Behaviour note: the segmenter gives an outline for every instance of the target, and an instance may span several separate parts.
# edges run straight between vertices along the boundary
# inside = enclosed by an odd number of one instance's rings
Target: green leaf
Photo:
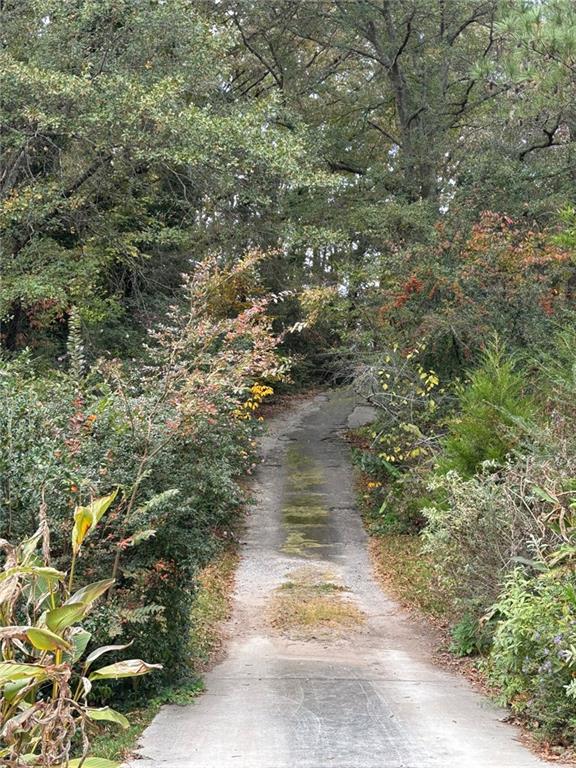
[[[147,674],[155,669],[162,669],[162,665],[158,664],[149,664],[139,659],[131,659],[122,661],[102,668],[92,673],[89,678],[90,680],[109,679],[115,679],[139,676]]]
[[[77,506],[74,512],[74,525],[72,533],[72,544],[73,552],[77,553],[80,549],[87,535],[95,528],[97,524],[116,498],[119,489],[115,489],[112,493],[107,496],[95,500],[86,506]]]
[[[86,669],[95,661],[104,654],[115,651],[123,650],[127,648],[132,645],[132,641],[126,644],[120,645],[110,645],[102,646],[96,649],[89,654],[86,659],[85,664]]]
[[[46,616],[46,625],[51,632],[60,633],[80,619],[84,614],[88,606],[84,603],[79,602],[68,605],[64,605],[49,611]]]
[[[107,721],[116,723],[125,729],[129,728],[130,724],[127,718],[122,714],[106,706],[101,708],[87,708],[86,713],[90,719],[98,721]]]
[[[70,633],[70,637],[69,638],[72,645],[72,650],[68,658],[64,659],[69,663],[74,663],[79,660],[85,651],[88,644],[92,636],[90,632],[80,627],[73,627]]]
[[[6,683],[32,678],[37,680],[46,679],[48,676],[45,669],[40,665],[19,663],[8,661],[0,662],[0,686],[4,686]]]
[[[26,634],[31,644],[39,650],[46,650],[50,651],[57,650],[71,650],[71,645],[58,635],[46,629],[35,627],[28,629]]]
[[[68,768],[94,768],[117,768],[122,764],[119,762],[97,757],[88,757],[85,759],[79,758],[71,760],[67,763]],[[64,768],[63,764],[57,768]]]
[[[559,501],[555,498],[544,489],[538,486],[534,485],[533,484],[532,488],[535,495],[542,500],[556,505]]]
[[[0,574],[0,582],[15,576],[31,574],[52,581],[60,581],[64,579],[65,574],[62,572],[50,567],[45,567],[28,565],[26,566],[22,565],[11,568],[5,571]]]
[[[114,583],[115,579],[106,579],[93,583],[82,588],[72,595],[65,603],[65,605],[69,605],[79,603],[89,605],[97,599],[109,589]]]
[[[31,537],[25,540],[18,546],[19,559],[25,566],[36,550],[38,545],[42,538],[43,531],[40,527]]]
[[[573,606],[576,606],[576,590],[572,584],[568,584],[565,589],[565,593],[568,600]]]
[[[34,679],[30,677],[25,677],[20,679],[13,682],[6,683],[3,689],[3,695],[7,702],[11,702],[15,699],[19,692],[25,688]]]
[[[144,541],[146,541],[152,537],[156,534],[156,529],[147,529],[135,533],[128,537],[124,542],[126,546],[135,546]]]

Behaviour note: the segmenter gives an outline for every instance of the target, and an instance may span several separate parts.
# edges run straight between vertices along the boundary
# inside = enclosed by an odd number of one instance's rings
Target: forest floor
[[[344,433],[370,416],[344,391],[320,394],[271,419],[267,435],[262,440],[262,462],[255,481],[254,501],[248,517],[236,581],[232,616],[225,628],[227,655],[205,678],[206,693],[189,706],[165,706],[142,736],[137,768],[441,768],[534,768],[548,764],[523,747],[518,730],[504,722],[506,716],[459,675],[433,662],[438,639],[434,632],[385,595],[374,577],[366,534],[356,504],[353,472]]]

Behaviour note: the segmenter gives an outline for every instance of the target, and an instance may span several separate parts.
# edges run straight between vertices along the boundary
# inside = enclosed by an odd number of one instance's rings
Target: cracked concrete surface
[[[517,730],[501,721],[504,714],[457,676],[432,664],[430,635],[381,591],[372,574],[365,533],[355,506],[353,478],[347,447],[338,436],[347,425],[364,422],[371,414],[356,407],[345,391],[316,397],[274,420],[262,442],[262,463],[255,482],[255,502],[250,513],[236,585],[233,616],[227,627],[228,657],[206,676],[206,693],[190,706],[165,706],[141,739],[140,759],[132,764],[141,768],[462,768],[535,768],[547,765],[519,743]],[[347,588],[346,595],[366,617],[360,625],[341,631],[310,627],[305,639],[277,632],[267,622],[267,609],[274,592],[289,580],[291,572],[303,567],[329,573]],[[308,520],[302,511],[307,497],[313,499],[316,511]]]

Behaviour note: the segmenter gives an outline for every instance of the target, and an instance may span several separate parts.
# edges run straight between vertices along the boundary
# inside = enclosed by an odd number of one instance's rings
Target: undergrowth
[[[425,614],[438,619],[446,619],[447,609],[446,601],[438,587],[430,557],[422,553],[422,543],[419,537],[413,534],[387,534],[371,538],[370,548],[377,575],[387,590],[403,604],[417,609]]]
[[[305,636],[335,632],[362,624],[364,618],[363,614],[354,603],[346,598],[347,587],[335,582],[329,572],[324,573],[313,568],[301,568],[290,574],[289,580],[282,584],[275,592],[268,607],[268,619],[274,628],[284,633]]]
[[[239,555],[232,544],[200,572],[197,579],[198,586],[191,613],[190,666],[196,672],[205,669],[218,653],[221,646],[221,624],[229,616],[232,584]],[[129,717],[131,725],[128,729],[119,732],[117,728],[107,727],[101,728],[98,735],[92,742],[94,751],[100,757],[112,760],[124,760],[131,756],[143,731],[151,722],[164,704],[186,705],[192,703],[204,690],[202,679],[194,673],[188,681],[177,687],[166,687],[151,699],[145,707],[131,710]]]
[[[202,680],[198,678],[188,682],[184,685],[174,688],[169,687],[161,691],[146,703],[145,707],[132,710],[129,714],[131,724],[128,729],[120,731],[116,728],[110,727],[102,727],[92,741],[93,751],[101,758],[116,761],[123,761],[128,759],[132,756],[141,735],[145,729],[152,721],[163,705],[168,704],[184,705],[192,703],[204,690]]]
[[[484,683],[525,723],[541,742],[571,749],[576,741],[576,719],[574,715],[576,655],[573,630],[576,625],[576,447],[574,440],[575,331],[569,326],[560,331],[536,361],[512,356],[496,339],[488,346],[479,365],[454,387],[455,397],[448,412],[434,419],[424,407],[425,418],[410,426],[409,433],[423,449],[416,459],[405,451],[381,451],[382,434],[394,425],[388,409],[382,408],[374,425],[354,437],[356,462],[361,470],[359,491],[377,572],[387,589],[403,603],[444,624],[450,631],[449,649],[454,655],[477,658]],[[411,406],[405,386],[393,403]],[[390,398],[389,376],[384,384],[383,397]],[[408,422],[402,410],[394,415],[397,421]]]

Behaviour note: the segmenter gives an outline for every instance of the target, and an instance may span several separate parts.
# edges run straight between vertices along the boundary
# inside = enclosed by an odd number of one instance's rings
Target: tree
[[[459,0],[372,1],[299,3],[289,0],[268,5],[248,0],[235,0],[228,5],[228,11],[241,36],[250,65],[239,66],[236,83],[243,93],[262,94],[273,88],[280,90],[285,106],[309,118],[314,112],[316,124],[334,141],[326,160],[333,169],[360,175],[367,173],[374,161],[394,172],[394,191],[410,200],[439,198],[448,163],[454,162],[454,132],[462,130],[483,105],[506,90],[473,73],[474,65],[494,55],[496,2],[471,2]],[[334,131],[334,121],[346,128]],[[339,141],[341,154],[335,153]],[[313,109],[317,101],[322,109]]]
[[[136,3],[129,0],[80,0],[75,3],[28,1],[2,3],[2,147],[0,175],[2,238],[2,286],[0,292],[3,343],[10,351],[38,336],[41,328],[58,329],[74,304],[88,326],[121,316],[126,309],[146,320],[164,294],[171,295],[189,259],[229,244],[232,225],[242,219],[242,209],[261,202],[269,185],[289,184],[303,172],[301,137],[271,121],[276,108],[273,98],[246,105],[230,97],[224,54],[230,39],[221,28],[215,28],[193,0],[175,0],[169,3]],[[247,241],[236,232],[235,251],[241,251]],[[152,300],[141,300],[146,290],[155,292]]]

